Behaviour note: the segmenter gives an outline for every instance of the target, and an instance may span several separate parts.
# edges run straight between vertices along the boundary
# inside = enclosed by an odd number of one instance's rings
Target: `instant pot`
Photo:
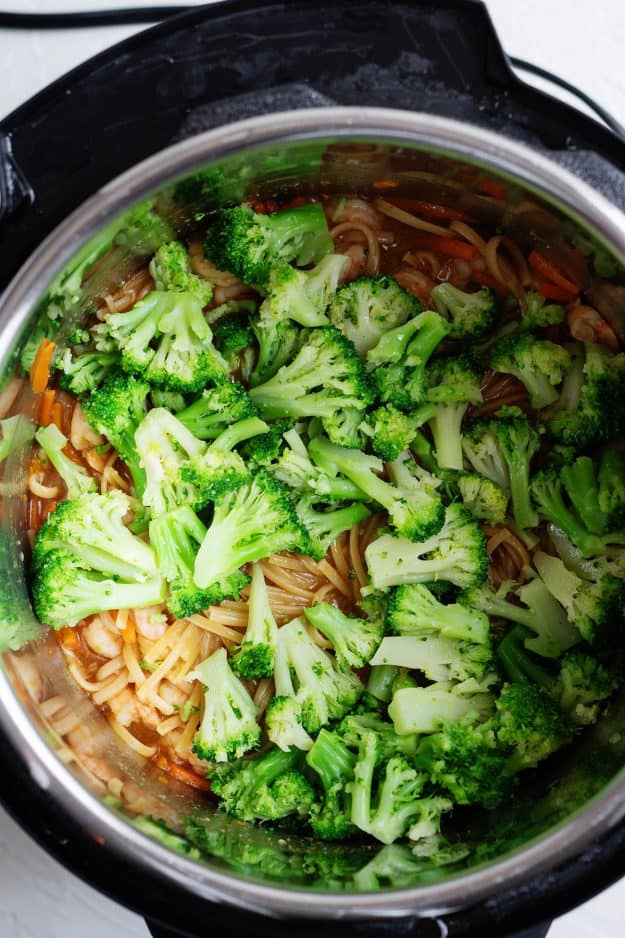
[[[615,134],[577,111],[525,85],[514,76],[482,4],[471,2],[288,2],[278,3],[223,2],[199,8],[113,47],[49,87],[0,123],[0,231],[2,235],[0,369],[11,369],[17,350],[34,328],[33,312],[53,277],[103,225],[149,195],[178,200],[182,227],[210,208],[254,193],[260,197],[318,190],[370,192],[379,178],[397,183],[397,194],[424,194],[441,167],[464,161],[511,182],[519,200],[528,192],[544,206],[535,223],[555,218],[581,225],[625,260],[625,145]],[[460,835],[479,848],[463,866],[400,873],[402,855],[394,852],[396,878],[345,876],[374,862],[378,847],[320,845],[295,833],[234,823],[186,790],[167,785],[155,767],[123,747],[102,715],[71,682],[54,638],[44,634],[21,653],[6,653],[0,673],[0,797],[19,823],[64,865],[109,895],[145,916],[153,936],[188,938],[249,933],[262,938],[291,934],[341,936],[545,936],[549,921],[625,874],[625,700],[616,700],[598,725],[544,770],[528,774],[517,802],[491,814],[470,811],[459,819]],[[21,615],[30,617],[19,534],[14,525],[23,485],[24,464],[12,459],[2,477],[3,524],[15,549],[0,572]],[[67,745],[66,729],[79,723],[90,734],[92,759],[81,758]],[[174,834],[166,835],[150,818],[161,819]],[[477,208],[493,211],[486,198]]]

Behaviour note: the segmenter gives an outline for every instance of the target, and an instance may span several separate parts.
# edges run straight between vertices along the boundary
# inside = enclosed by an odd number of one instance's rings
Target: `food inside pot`
[[[103,712],[122,741],[169,777],[207,794],[234,820],[295,827],[322,840],[406,844],[417,867],[457,864],[471,848],[448,830],[448,820],[471,805],[491,809],[511,801],[531,770],[589,730],[623,682],[625,574],[624,356],[613,298],[622,288],[622,268],[598,243],[575,232],[504,182],[465,167],[430,185],[429,198],[399,197],[391,180],[380,178],[368,198],[350,193],[255,199],[208,214],[193,228],[176,231],[176,205],[146,205],[100,239],[49,290],[44,316],[21,355],[25,378],[12,378],[1,393],[2,457],[33,441],[22,523],[32,549],[31,590],[35,614],[54,632],[72,678]],[[32,637],[32,626],[6,613],[2,644],[15,649]],[[86,304],[88,316],[62,338],[57,326]],[[22,414],[27,382],[38,397],[33,423]],[[122,247],[139,259],[121,273],[114,263]],[[205,825],[196,838],[212,845]]]

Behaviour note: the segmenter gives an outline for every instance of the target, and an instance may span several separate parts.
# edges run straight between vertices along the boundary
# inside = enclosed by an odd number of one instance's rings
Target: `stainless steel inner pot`
[[[45,634],[20,654],[5,653],[0,671],[0,727],[26,767],[34,785],[46,792],[50,812],[62,812],[78,825],[107,862],[119,857],[159,881],[168,880],[194,896],[280,917],[352,919],[436,915],[445,911],[468,907],[575,856],[623,819],[625,808],[625,706],[616,701],[601,723],[525,785],[518,803],[487,817],[485,812],[468,813],[463,834],[477,843],[490,844],[463,868],[416,875],[401,889],[358,892],[353,882],[311,881],[292,875],[301,856],[315,847],[294,835],[276,837],[271,831],[230,825],[230,854],[199,859],[168,849],[139,830],[130,820],[137,815],[161,816],[173,829],[181,829],[183,817],[210,812],[190,791],[175,791],[164,784],[156,769],[126,748],[103,717],[70,679],[54,639]],[[621,260],[625,260],[625,216],[603,197],[547,157],[503,137],[476,127],[424,114],[385,109],[336,107],[276,114],[212,130],[162,152],[105,186],[60,226],[28,261],[0,300],[0,373],[12,370],[16,352],[33,329],[38,304],[54,276],[94,234],[137,202],[156,193],[167,202],[181,179],[206,169],[200,205],[192,200],[177,213],[183,230],[198,211],[254,193],[264,195],[316,190],[370,193],[379,178],[398,183],[395,193],[410,194],[428,184],[427,176],[458,159],[513,182],[518,203],[526,191],[541,201],[551,217],[570,220],[604,242]],[[29,615],[21,549],[13,526],[24,485],[23,460],[8,462],[2,483],[5,527],[12,532],[16,552],[0,575],[13,585],[15,602]],[[267,844],[276,859],[272,871],[257,872],[250,863],[236,862],[238,846]],[[66,734],[79,723],[88,735],[90,743],[73,751]],[[363,864],[372,859],[375,848],[363,854]]]

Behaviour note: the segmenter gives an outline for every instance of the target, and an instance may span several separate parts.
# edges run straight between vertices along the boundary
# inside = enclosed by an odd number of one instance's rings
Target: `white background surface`
[[[625,124],[625,0],[486,0],[503,45],[509,53],[544,66],[586,91]],[[147,938],[147,930],[141,919],[104,898],[64,870],[26,837],[13,821],[0,808],[0,938]],[[19,33],[0,30],[0,116],[4,116],[18,104],[79,62],[137,30],[118,27],[66,32]],[[548,938],[625,938],[625,879],[584,906],[556,921]],[[148,5],[139,0],[0,0],[1,10],[48,11]],[[154,6],[168,0],[152,0]]]

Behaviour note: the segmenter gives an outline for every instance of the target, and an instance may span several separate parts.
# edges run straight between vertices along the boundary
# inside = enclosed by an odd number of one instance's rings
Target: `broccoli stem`
[[[552,688],[555,679],[545,668],[533,661],[530,655],[525,648],[525,642],[533,637],[534,633],[523,626],[517,625],[509,632],[499,645],[496,654],[510,680],[514,682],[522,682],[529,681],[548,690]]]
[[[468,406],[468,402],[440,404],[435,414],[429,422],[429,426],[432,433],[437,464],[442,469],[452,469],[461,471],[464,467],[462,447],[461,427],[463,418]]]
[[[210,451],[229,452],[238,444],[248,439],[269,431],[269,425],[255,416],[240,421],[232,425],[218,435],[210,445]]]
[[[367,685],[367,691],[377,699],[388,704],[392,700],[394,682],[399,673],[399,667],[388,665],[372,666]]]

